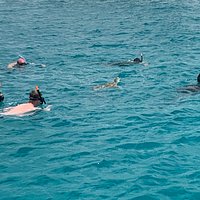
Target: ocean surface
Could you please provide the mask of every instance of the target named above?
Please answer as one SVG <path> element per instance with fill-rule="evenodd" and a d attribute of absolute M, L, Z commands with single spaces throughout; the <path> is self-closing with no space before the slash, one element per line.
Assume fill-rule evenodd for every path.
<path fill-rule="evenodd" d="M 200 100 L 200 93 L 179 93 L 178 89 L 191 84 L 196 84 L 196 78 L 200 71 L 200 4 L 198 0 L 142 0 L 87 0 L 83 1 L 77 0 L 0 0 L 0 81 L 3 85 L 0 89 L 4 94 L 5 98 L 4 103 L 0 103 L 0 113 L 6 108 L 28 101 L 29 92 L 38 85 L 47 103 L 44 107 L 49 108 L 24 116 L 0 116 L 0 200 L 31 200 L 35 199 L 48 200 L 74 199 L 87 200 L 114 199 L 127 200 L 159 200 L 200 199 Z M 140 56 L 141 52 L 144 56 L 144 61 L 149 65 L 115 66 L 110 63 L 125 61 Z M 11 70 L 7 68 L 8 64 L 16 60 L 20 54 L 31 63 L 23 68 Z M 114 77 L 120 77 L 119 88 L 108 88 L 93 91 L 94 86 L 113 81 Z"/>

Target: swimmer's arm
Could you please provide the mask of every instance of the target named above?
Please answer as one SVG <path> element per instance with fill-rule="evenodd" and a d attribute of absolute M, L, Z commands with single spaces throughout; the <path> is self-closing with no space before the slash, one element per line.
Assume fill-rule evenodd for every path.
<path fill-rule="evenodd" d="M 102 86 L 95 86 L 94 85 L 93 90 L 97 90 L 102 88 Z"/>
<path fill-rule="evenodd" d="M 17 64 L 17 62 L 13 62 L 9 64 L 8 65 L 7 67 L 9 68 L 12 68 L 16 66 Z"/>

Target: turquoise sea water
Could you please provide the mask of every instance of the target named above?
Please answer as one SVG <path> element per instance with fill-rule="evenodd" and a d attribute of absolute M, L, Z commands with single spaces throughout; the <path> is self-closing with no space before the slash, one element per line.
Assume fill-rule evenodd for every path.
<path fill-rule="evenodd" d="M 38 84 L 47 102 L 51 107 L 51 111 L 41 111 L 28 116 L 20 117 L 0 117 L 0 200 L 28 199 L 108 199 L 139 200 L 200 199 L 199 169 L 200 155 L 199 94 L 178 94 L 177 89 L 186 85 L 196 83 L 196 77 L 200 71 L 200 32 L 200 5 L 198 0 L 163 1 L 159 0 L 136 0 L 132 1 L 124 0 L 88 0 L 84 1 L 60 0 L 22 0 L 16 1 L 0 0 L 0 80 L 5 98 L 4 103 L 0 105 L 0 110 L 27 101 L 29 92 Z M 147 67 L 140 65 L 121 67 L 107 65 L 111 62 L 124 61 L 139 56 L 142 51 L 144 55 L 144 61 L 150 63 Z M 92 87 L 102 83 L 110 82 L 117 76 L 121 77 L 120 89 L 106 89 L 93 92 Z M 22 69 L 8 70 L 6 65 L 16 59 L 19 54 L 24 56 L 31 64 Z M 47 66 L 41 68 L 40 63 Z"/>

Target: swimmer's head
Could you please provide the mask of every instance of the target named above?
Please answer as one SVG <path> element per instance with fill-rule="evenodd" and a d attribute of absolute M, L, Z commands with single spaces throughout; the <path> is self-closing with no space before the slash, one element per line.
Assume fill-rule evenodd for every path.
<path fill-rule="evenodd" d="M 31 103 L 38 104 L 38 105 L 43 103 L 43 99 L 37 91 L 38 90 L 32 90 L 29 95 L 29 100 Z"/>
<path fill-rule="evenodd" d="M 142 61 L 138 58 L 135 58 L 133 61 L 136 63 L 140 63 Z"/>
<path fill-rule="evenodd" d="M 197 82 L 200 83 L 200 73 L 197 78 Z"/>
<path fill-rule="evenodd" d="M 120 82 L 120 78 L 118 77 L 117 76 L 114 80 L 115 83 L 119 83 Z"/>
<path fill-rule="evenodd" d="M 43 99 L 42 94 L 39 90 L 38 85 L 37 87 L 36 85 L 35 90 L 32 90 L 29 95 L 29 102 L 34 104 L 34 106 L 38 106 L 37 105 L 45 103 L 46 105 L 46 102 L 44 98 Z"/>
<path fill-rule="evenodd" d="M 40 100 L 40 97 L 37 91 L 36 90 L 32 90 L 29 95 L 29 100 L 35 101 L 36 100 Z"/>
<path fill-rule="evenodd" d="M 4 97 L 2 93 L 0 91 L 0 101 L 1 103 L 4 99 Z"/>
<path fill-rule="evenodd" d="M 17 61 L 18 66 L 19 65 L 22 65 L 26 64 L 26 60 L 23 58 L 19 58 Z"/>

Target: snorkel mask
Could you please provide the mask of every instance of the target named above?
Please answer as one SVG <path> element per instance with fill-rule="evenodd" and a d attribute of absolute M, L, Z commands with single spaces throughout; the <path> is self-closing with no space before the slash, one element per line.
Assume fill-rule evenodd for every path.
<path fill-rule="evenodd" d="M 29 97 L 29 100 L 34 101 L 35 101 L 39 100 L 42 105 L 43 103 L 46 104 L 46 102 L 44 98 L 42 96 L 41 92 L 39 91 L 39 87 L 37 86 L 36 85 L 35 90 L 32 91 Z"/>

